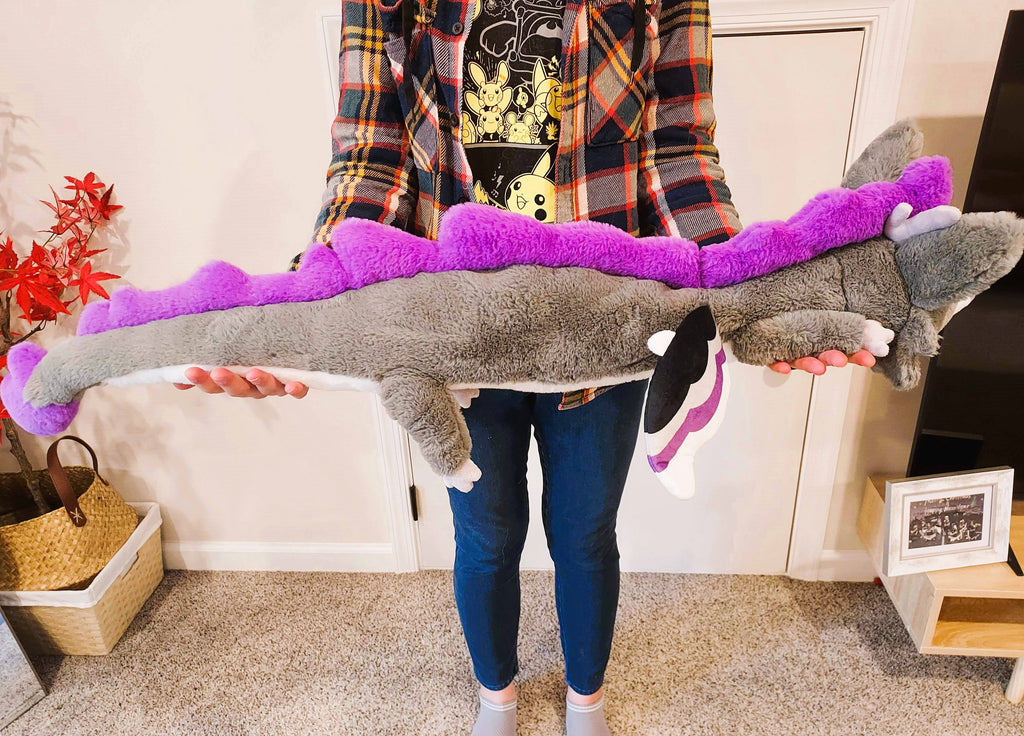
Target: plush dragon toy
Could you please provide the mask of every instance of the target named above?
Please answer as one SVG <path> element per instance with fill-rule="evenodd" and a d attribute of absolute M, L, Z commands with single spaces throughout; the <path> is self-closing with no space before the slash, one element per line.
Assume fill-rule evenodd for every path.
<path fill-rule="evenodd" d="M 667 237 L 634 238 L 610 226 L 589 222 L 548 225 L 471 202 L 450 209 L 434 242 L 373 222 L 349 219 L 334 230 L 334 248 L 311 246 L 296 273 L 252 277 L 225 263 L 210 264 L 185 283 L 156 293 L 125 287 L 83 313 L 77 335 L 47 352 L 28 342 L 9 351 L 9 377 L 0 384 L 4 404 L 18 424 L 35 434 L 59 433 L 72 421 L 84 389 L 102 383 L 187 382 L 183 373 L 188 366 L 261 367 L 283 380 L 300 380 L 313 387 L 378 391 L 387 412 L 417 440 L 428 463 L 453 487 L 468 491 L 481 474 L 470 458 L 470 438 L 461 411 L 483 387 L 553 392 L 652 378 L 643 422 L 650 464 L 668 488 L 683 497 L 693 494 L 692 455 L 719 423 L 728 386 L 724 340 L 739 361 L 761 365 L 834 349 L 850 353 L 865 347 L 878 357 L 876 367 L 898 388 L 909 388 L 919 380 L 918 357 L 937 353 L 940 330 L 959 306 L 1011 271 L 1024 249 L 1024 222 L 1009 212 L 964 214 L 948 206 L 953 192 L 948 160 L 921 156 L 922 135 L 909 123 L 898 123 L 878 137 L 849 169 L 841 188 L 819 194 L 787 221 L 756 223 L 729 241 L 700 249 L 690 241 Z"/>

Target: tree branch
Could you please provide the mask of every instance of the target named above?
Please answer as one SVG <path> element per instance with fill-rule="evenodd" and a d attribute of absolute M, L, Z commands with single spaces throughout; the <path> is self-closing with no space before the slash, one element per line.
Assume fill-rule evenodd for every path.
<path fill-rule="evenodd" d="M 17 460 L 24 480 L 40 514 L 46 514 L 51 510 L 41 492 L 37 478 L 29 461 L 17 431 L 17 427 L 11 419 L 6 417 L 1 420 L 3 429 L 11 445 L 11 451 Z"/>

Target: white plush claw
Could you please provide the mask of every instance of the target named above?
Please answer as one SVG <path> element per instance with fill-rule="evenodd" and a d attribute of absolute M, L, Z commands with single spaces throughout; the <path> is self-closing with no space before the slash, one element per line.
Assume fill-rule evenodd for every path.
<path fill-rule="evenodd" d="M 470 460 L 466 460 L 451 476 L 443 476 L 442 479 L 446 487 L 455 488 L 463 493 L 471 491 L 474 483 L 482 477 L 482 470 Z"/>
<path fill-rule="evenodd" d="M 865 322 L 863 342 L 863 347 L 877 357 L 884 357 L 888 355 L 889 351 L 889 345 L 895 337 L 894 331 L 885 327 L 880 323 L 874 320 L 868 319 Z"/>
<path fill-rule="evenodd" d="M 904 228 L 913 209 L 912 205 L 903 201 L 895 207 L 888 218 L 884 227 L 884 234 L 889 238 L 896 241 L 903 239 L 902 234 L 902 228 Z"/>
<path fill-rule="evenodd" d="M 659 356 L 663 356 L 675 336 L 675 332 L 671 330 L 663 330 L 652 335 L 647 342 L 647 346 L 652 353 Z"/>
<path fill-rule="evenodd" d="M 885 236 L 898 243 L 917 235 L 947 228 L 953 225 L 961 218 L 962 214 L 958 208 L 948 205 L 931 208 L 910 217 L 913 207 L 908 203 L 903 202 L 897 205 L 887 220 L 884 230 Z"/>
<path fill-rule="evenodd" d="M 461 408 L 465 409 L 469 408 L 473 399 L 479 397 L 480 393 L 480 389 L 476 388 L 470 389 L 454 389 L 451 391 L 456 402 Z"/>

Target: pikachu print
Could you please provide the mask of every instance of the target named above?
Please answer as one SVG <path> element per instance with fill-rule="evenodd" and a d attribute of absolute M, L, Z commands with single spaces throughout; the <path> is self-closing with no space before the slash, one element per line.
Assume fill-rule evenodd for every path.
<path fill-rule="evenodd" d="M 493 141 L 502 140 L 507 130 L 503 114 L 512 102 L 512 90 L 505 86 L 509 75 L 508 65 L 503 61 L 498 64 L 497 71 L 493 79 L 488 79 L 482 66 L 474 61 L 468 64 L 469 76 L 478 88 L 478 92 L 466 91 L 464 95 L 465 106 L 476 115 L 476 131 L 481 141 Z"/>
<path fill-rule="evenodd" d="M 506 196 L 505 209 L 532 217 L 541 222 L 554 222 L 553 204 L 555 193 L 554 183 L 546 176 L 551 164 L 551 155 L 546 152 L 537 163 L 531 172 L 516 177 L 509 185 Z"/>
<path fill-rule="evenodd" d="M 554 222 L 555 185 L 552 168 L 556 155 L 562 108 L 561 92 L 562 20 L 565 0 L 484 0 L 476 3 L 465 43 L 460 118 L 460 138 L 474 179 L 473 199 L 502 209 L 527 214 L 541 222 Z"/>
<path fill-rule="evenodd" d="M 539 132 L 540 128 L 533 113 L 529 112 L 524 113 L 522 117 L 518 119 L 515 113 L 509 112 L 506 117 L 507 130 L 508 130 L 507 140 L 511 143 L 515 143 L 536 144 L 540 143 Z"/>

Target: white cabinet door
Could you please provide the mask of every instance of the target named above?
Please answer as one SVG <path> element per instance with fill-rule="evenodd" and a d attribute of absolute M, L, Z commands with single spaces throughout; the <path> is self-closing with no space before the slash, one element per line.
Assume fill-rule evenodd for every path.
<path fill-rule="evenodd" d="M 701 449 L 696 462 L 697 495 L 684 502 L 669 496 L 652 475 L 639 442 L 619 515 L 619 542 L 624 570 L 776 574 L 785 572 L 812 380 L 804 373 L 784 377 L 763 369 L 731 362 L 732 387 L 726 417 L 716 437 Z M 838 185 L 845 165 L 863 38 L 860 30 L 714 37 L 716 110 L 719 122 L 717 140 L 734 199 L 744 222 L 787 217 L 815 193 Z M 414 478 L 419 491 L 419 535 L 422 567 L 450 568 L 454 558 L 453 531 L 446 490 L 413 446 Z M 527 568 L 550 568 L 539 512 L 541 477 L 536 448 L 532 448 L 528 474 L 532 518 L 522 565 Z"/>

